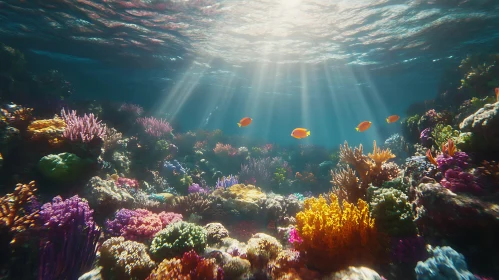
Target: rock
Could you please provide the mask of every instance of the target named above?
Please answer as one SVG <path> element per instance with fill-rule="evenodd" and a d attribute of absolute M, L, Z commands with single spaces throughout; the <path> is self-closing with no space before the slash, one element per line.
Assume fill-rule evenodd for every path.
<path fill-rule="evenodd" d="M 102 280 L 103 278 L 101 274 L 102 267 L 97 267 L 79 277 L 78 280 Z"/>
<path fill-rule="evenodd" d="M 497 139 L 499 139 L 499 102 L 492 104 L 487 104 L 482 108 L 466 118 L 460 123 L 459 128 L 464 132 L 471 132 L 472 134 L 471 141 L 472 139 L 472 149 L 490 155 L 490 153 L 499 154 L 499 145 L 497 145 Z"/>
<path fill-rule="evenodd" d="M 438 183 L 422 183 L 415 188 L 415 202 L 417 214 L 416 222 L 421 233 L 429 243 L 438 245 L 443 244 L 450 246 L 465 256 L 471 271 L 486 275 L 499 275 L 499 269 L 496 265 L 499 261 L 499 257 L 496 252 L 499 247 L 499 239 L 495 238 L 499 235 L 499 205 L 485 201 L 467 194 L 456 194 L 445 188 Z"/>

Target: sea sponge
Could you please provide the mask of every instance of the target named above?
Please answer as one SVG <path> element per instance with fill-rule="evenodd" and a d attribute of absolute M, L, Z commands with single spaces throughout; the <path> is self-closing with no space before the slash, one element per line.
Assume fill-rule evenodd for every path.
<path fill-rule="evenodd" d="M 57 182 L 67 182 L 71 180 L 75 179 L 75 175 L 80 173 L 87 168 L 90 163 L 89 161 L 81 158 L 74 154 L 70 153 L 61 153 L 59 154 L 52 154 L 42 157 L 38 163 L 38 167 L 41 173 L 45 176 Z"/>
<path fill-rule="evenodd" d="M 155 262 L 151 260 L 151 259 L 147 252 L 147 248 L 144 244 L 133 241 L 125 241 L 123 237 L 112 237 L 103 243 L 100 250 L 101 256 L 99 260 L 99 265 L 103 266 L 102 275 L 112 275 L 113 278 L 118 279 L 144 279 L 151 272 L 155 265 Z"/>
<path fill-rule="evenodd" d="M 256 233 L 249 240 L 247 244 L 247 258 L 251 263 L 252 267 L 259 269 L 261 269 L 266 266 L 268 262 L 276 258 L 278 254 L 282 249 L 282 246 L 277 239 L 273 237 L 263 233 Z"/>
<path fill-rule="evenodd" d="M 347 267 L 352 264 L 372 264 L 377 262 L 383 260 L 383 252 L 380 248 L 380 244 L 374 220 L 369 214 L 368 204 L 364 200 L 358 199 L 357 206 L 344 200 L 342 206 L 340 206 L 337 195 L 329 194 L 330 205 L 324 197 L 306 199 L 304 205 L 304 211 L 298 213 L 296 217 L 297 221 L 296 229 L 303 242 L 295 245 L 299 251 L 307 253 L 306 262 L 310 268 L 314 268 L 323 272 L 330 272 L 339 270 Z"/>
<path fill-rule="evenodd" d="M 182 255 L 182 254 L 191 250 L 195 250 L 197 252 L 203 252 L 207 244 L 207 232 L 204 228 L 188 222 L 180 221 L 168 225 L 167 227 L 160 231 L 155 235 L 150 248 L 152 254 L 159 259 L 165 258 L 169 258 Z"/>

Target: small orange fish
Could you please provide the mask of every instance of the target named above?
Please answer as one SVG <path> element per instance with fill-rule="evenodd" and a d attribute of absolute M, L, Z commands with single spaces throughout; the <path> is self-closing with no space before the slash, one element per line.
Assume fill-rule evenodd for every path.
<path fill-rule="evenodd" d="M 397 122 L 400 118 L 400 116 L 396 115 L 393 115 L 389 116 L 387 119 L 386 117 L 386 122 L 388 123 L 392 123 Z"/>
<path fill-rule="evenodd" d="M 499 87 L 497 88 L 495 88 L 496 101 L 499 101 Z"/>
<path fill-rule="evenodd" d="M 237 123 L 239 127 L 244 127 L 249 125 L 252 121 L 252 119 L 248 117 L 244 117 L 246 118 L 241 119 L 239 123 Z"/>
<path fill-rule="evenodd" d="M 356 128 L 357 131 L 362 132 L 366 131 L 371 126 L 372 122 L 368 121 L 364 121 L 360 123 Z"/>
<path fill-rule="evenodd" d="M 301 139 L 310 136 L 310 131 L 304 128 L 297 128 L 292 131 L 291 136 L 297 139 Z"/>

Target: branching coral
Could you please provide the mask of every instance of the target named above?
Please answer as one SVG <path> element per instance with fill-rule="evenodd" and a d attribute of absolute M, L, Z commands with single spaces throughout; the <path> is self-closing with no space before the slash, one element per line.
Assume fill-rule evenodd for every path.
<path fill-rule="evenodd" d="M 202 215 L 209 212 L 212 207 L 212 201 L 209 196 L 201 193 L 192 193 L 186 196 L 175 197 L 172 206 L 175 212 L 182 213 L 185 217 L 189 216 L 193 214 L 198 215 Z"/>
<path fill-rule="evenodd" d="M 336 271 L 347 267 L 352 264 L 372 264 L 383 260 L 383 251 L 380 250 L 380 244 L 374 221 L 369 214 L 368 204 L 364 201 L 359 199 L 357 205 L 344 201 L 341 207 L 337 197 L 333 194 L 329 194 L 329 198 L 332 203 L 327 204 L 326 199 L 321 196 L 318 198 L 310 198 L 305 200 L 304 211 L 297 213 L 297 230 L 303 242 L 295 245 L 302 252 L 307 252 L 307 264 L 312 267 L 324 272 Z"/>
<path fill-rule="evenodd" d="M 36 202 L 35 192 L 37 191 L 34 180 L 28 184 L 17 184 L 17 185 L 13 193 L 8 194 L 0 198 L 0 226 L 5 227 L 12 233 L 14 233 L 14 237 L 11 241 L 11 243 L 15 243 L 18 235 L 35 226 L 37 217 L 39 216 L 39 211 L 35 209 L 30 209 L 31 204 Z"/>
<path fill-rule="evenodd" d="M 191 250 L 191 251 L 184 253 L 182 258 L 180 259 L 175 258 L 170 260 L 164 259 L 159 265 L 149 276 L 147 280 L 169 280 L 173 279 L 192 280 L 219 280 L 223 279 L 224 274 L 222 269 L 216 264 L 215 259 L 208 259 L 200 257 L 196 252 Z"/>
<path fill-rule="evenodd" d="M 116 279 L 143 279 L 148 276 L 156 264 L 151 259 L 147 252 L 147 247 L 143 244 L 133 241 L 125 241 L 123 237 L 112 237 L 104 242 L 100 250 L 101 254 L 99 261 L 99 265 L 103 267 L 103 275 L 111 274 Z"/>
<path fill-rule="evenodd" d="M 86 114 L 82 117 L 76 115 L 76 110 L 69 111 L 67 112 L 63 109 L 61 112 L 61 116 L 66 124 L 67 125 L 63 133 L 64 138 L 68 139 L 72 141 L 81 141 L 87 143 L 91 141 L 95 138 L 103 138 L 106 132 L 106 126 L 101 123 L 93 113 Z"/>
<path fill-rule="evenodd" d="M 378 148 L 374 140 L 373 151 L 366 156 L 363 153 L 363 148 L 362 143 L 359 147 L 352 150 L 346 141 L 342 147 L 340 144 L 340 161 L 353 166 L 357 174 L 361 178 L 354 184 L 356 179 L 352 169 L 345 169 L 332 173 L 333 177 L 332 184 L 340 190 L 335 190 L 339 195 L 342 200 L 346 196 L 347 201 L 354 202 L 359 199 L 365 198 L 366 191 L 370 184 L 377 186 L 381 186 L 383 182 L 393 179 L 398 175 L 399 169 L 395 163 L 385 163 L 396 156 L 388 149 L 382 149 Z"/>

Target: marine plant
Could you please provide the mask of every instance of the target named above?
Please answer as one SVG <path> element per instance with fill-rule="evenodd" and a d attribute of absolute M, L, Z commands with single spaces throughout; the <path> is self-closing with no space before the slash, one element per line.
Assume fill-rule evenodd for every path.
<path fill-rule="evenodd" d="M 203 252 L 207 244 L 207 232 L 204 228 L 188 222 L 181 221 L 169 224 L 166 228 L 156 233 L 150 247 L 151 253 L 158 259 L 170 258 L 172 257 L 179 256 L 191 250 L 195 250 L 197 252 Z"/>
<path fill-rule="evenodd" d="M 384 254 L 380 247 L 379 237 L 375 225 L 375 220 L 370 216 L 368 204 L 364 200 L 358 199 L 357 206 L 344 200 L 341 206 L 336 195 L 331 193 L 328 198 L 332 202 L 328 204 L 326 198 L 321 195 L 319 198 L 309 198 L 305 200 L 304 209 L 296 215 L 296 229 L 303 242 L 294 244 L 298 250 L 306 253 L 306 261 L 308 266 L 323 272 L 337 271 L 352 265 L 369 265 L 382 261 Z"/>

